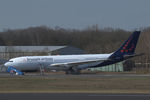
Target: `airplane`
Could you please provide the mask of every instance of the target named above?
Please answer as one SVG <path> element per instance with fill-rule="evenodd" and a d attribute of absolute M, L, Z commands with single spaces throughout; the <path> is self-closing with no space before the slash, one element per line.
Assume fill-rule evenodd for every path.
<path fill-rule="evenodd" d="M 4 64 L 4 66 L 8 68 L 7 71 L 8 72 L 14 71 L 17 75 L 23 75 L 23 72 L 26 71 L 32 71 L 39 70 L 42 66 L 43 68 L 48 70 L 65 71 L 67 75 L 68 74 L 80 74 L 80 71 L 84 69 L 91 68 L 100 67 L 108 65 L 117 63 L 139 55 L 137 54 L 135 54 L 135 49 L 141 32 L 139 31 L 135 31 L 123 44 L 118 50 L 112 53 L 106 54 L 92 54 L 74 55 L 69 55 L 51 56 L 26 56 L 14 58 L 10 59 L 9 61 Z"/>

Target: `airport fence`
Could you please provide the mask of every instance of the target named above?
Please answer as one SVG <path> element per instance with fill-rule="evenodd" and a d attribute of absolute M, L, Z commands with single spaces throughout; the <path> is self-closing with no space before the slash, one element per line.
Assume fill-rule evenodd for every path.
<path fill-rule="evenodd" d="M 132 69 L 135 71 L 141 73 L 150 73 L 150 56 L 149 55 L 146 55 L 138 57 L 135 59 L 135 68 Z"/>

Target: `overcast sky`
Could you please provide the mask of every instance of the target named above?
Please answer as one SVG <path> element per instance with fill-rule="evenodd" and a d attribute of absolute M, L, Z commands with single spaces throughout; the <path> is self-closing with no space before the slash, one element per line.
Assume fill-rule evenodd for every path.
<path fill-rule="evenodd" d="M 11 29 L 26 28 L 32 26 L 38 26 L 45 25 L 49 27 L 53 27 L 58 26 L 64 28 L 79 29 L 83 29 L 89 26 L 93 25 L 98 24 L 99 28 L 103 28 L 107 27 L 118 28 L 129 30 L 133 30 L 137 29 L 141 27 L 149 27 L 150 25 L 150 0 L 0 0 L 0 32 L 1 30 L 10 28 Z"/>

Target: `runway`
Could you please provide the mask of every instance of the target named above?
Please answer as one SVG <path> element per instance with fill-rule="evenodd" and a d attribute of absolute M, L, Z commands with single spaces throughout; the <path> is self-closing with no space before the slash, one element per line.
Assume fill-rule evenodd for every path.
<path fill-rule="evenodd" d="M 12 76 L 8 73 L 0 73 L 0 77 L 40 77 L 55 78 L 68 78 L 72 77 L 76 78 L 80 77 L 78 78 L 90 78 L 105 77 L 150 77 L 150 74 L 123 74 L 125 73 L 121 74 L 102 74 L 104 73 L 100 74 L 85 74 L 75 75 L 71 75 L 61 74 L 53 73 L 42 75 L 39 74 L 41 73 L 28 73 L 23 76 L 18 76 L 14 75 Z"/>
<path fill-rule="evenodd" d="M 150 95 L 148 94 L 94 94 L 78 93 L 2 93 L 4 94 L 0 94 L 0 100 L 44 100 L 42 99 L 51 100 L 150 100 Z"/>
<path fill-rule="evenodd" d="M 145 77 L 149 79 L 150 77 L 150 75 L 148 74 L 88 74 L 74 75 L 56 74 L 55 73 L 51 74 L 46 74 L 43 76 L 42 76 L 38 73 L 31 74 L 27 74 L 24 76 L 10 76 L 10 74 L 8 73 L 0 73 L 0 78 L 3 79 L 11 79 L 12 82 L 13 80 L 14 79 L 25 81 L 21 79 L 24 79 L 29 82 L 33 79 L 44 79 L 41 81 L 53 80 L 53 82 L 50 81 L 51 83 L 48 83 L 49 86 L 50 84 L 54 85 L 53 83 L 54 82 L 57 83 L 56 86 L 60 86 L 61 89 L 63 85 L 59 84 L 61 80 L 62 84 L 66 81 L 71 83 L 72 79 L 74 80 L 81 79 L 77 81 L 79 81 L 84 84 L 81 84 L 82 88 L 84 89 L 82 90 L 89 90 L 86 92 L 63 92 L 63 89 L 62 92 L 54 92 L 50 90 L 48 90 L 52 92 L 42 92 L 42 93 L 38 91 L 30 92 L 24 92 L 20 93 L 16 92 L 8 93 L 10 92 L 3 93 L 2 91 L 0 94 L 0 100 L 44 100 L 42 99 L 51 100 L 150 100 L 150 94 L 137 94 L 139 92 L 131 92 L 132 93 L 136 93 L 134 94 L 117 94 L 121 92 L 115 92 L 116 94 L 109 94 L 113 92 L 108 92 L 108 94 L 102 94 L 100 94 L 104 92 L 98 92 L 100 93 L 94 92 L 90 92 L 95 88 L 89 89 L 90 90 L 86 89 L 89 87 L 86 87 L 82 86 L 82 85 L 86 85 L 87 81 L 90 82 L 89 84 L 94 84 L 92 83 L 94 82 L 88 81 L 95 78 L 99 80 L 102 78 L 103 81 L 107 81 L 106 82 L 109 87 L 111 87 L 112 89 L 108 89 L 106 86 L 106 90 L 111 90 L 109 91 L 116 90 L 116 88 L 112 88 L 116 83 L 112 83 L 111 86 L 110 86 L 108 82 L 107 79 L 111 81 L 108 81 L 111 83 L 112 79 L 124 79 L 121 81 L 126 82 L 126 78 L 128 79 L 129 77 L 130 81 L 135 79 L 135 83 L 139 79 L 143 81 L 143 78 L 145 81 Z M 149 89 L 149 81 L 146 80 L 145 86 L 141 89 Z M 140 91 L 141 87 L 141 84 L 135 85 L 133 83 L 130 85 L 136 86 L 137 90 L 139 89 Z M 66 88 L 68 89 L 72 88 L 68 86 L 75 86 L 75 91 L 77 87 L 78 88 L 77 84 L 71 85 L 68 84 Z M 95 84 L 100 85 L 101 81 L 98 81 L 98 83 L 94 83 Z M 10 77 L 20 77 L 22 78 L 8 78 Z M 32 84 L 27 84 L 25 86 L 29 86 Z M 125 85 L 129 85 L 126 83 L 122 84 Z M 54 80 L 55 78 L 59 80 Z M 62 79 L 66 78 L 63 81 Z M 130 88 L 132 90 L 133 89 L 132 87 Z M 144 84 L 140 81 L 142 84 L 142 85 Z M 107 93 L 106 91 L 103 93 Z M 142 92 L 140 93 L 144 93 L 146 92 Z M 122 88 L 125 89 L 126 91 L 126 88 Z M 85 80 L 85 82 L 82 81 Z M 47 82 L 45 83 L 46 85 L 47 83 Z M 48 88 L 51 89 L 51 87 Z M 119 88 L 118 88 L 118 89 L 122 90 Z M 129 89 L 129 93 L 130 93 L 130 91 Z M 76 83 L 75 80 L 74 82 Z M 102 89 L 104 88 L 99 88 Z M 131 76 L 131 80 L 130 78 Z M 69 77 L 69 81 L 68 79 Z M 104 80 L 105 78 L 106 80 Z M 38 84 L 37 82 L 36 84 Z M 71 81 L 70 80 L 71 78 Z M 128 90 L 128 87 L 127 88 Z"/>

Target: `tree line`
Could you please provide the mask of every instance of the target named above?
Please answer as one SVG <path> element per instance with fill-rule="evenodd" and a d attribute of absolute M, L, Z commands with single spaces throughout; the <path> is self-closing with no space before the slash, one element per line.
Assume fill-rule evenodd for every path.
<path fill-rule="evenodd" d="M 83 30 L 65 29 L 57 27 L 55 28 L 50 28 L 45 26 L 42 26 L 38 27 L 32 27 L 25 29 L 20 29 L 12 30 L 8 29 L 3 31 L 4 32 L 0 32 L 0 45 L 11 46 L 20 46 L 18 45 L 24 46 L 31 45 L 38 46 L 42 45 L 46 46 L 57 45 L 55 46 L 62 45 L 69 45 L 73 46 L 78 47 L 85 50 L 89 53 L 106 53 L 111 52 L 117 49 L 121 44 L 124 40 L 126 40 L 131 33 L 131 32 L 119 29 L 105 28 L 107 29 L 95 29 L 94 27 L 85 29 Z"/>
<path fill-rule="evenodd" d="M 38 27 L 32 27 L 25 29 L 18 29 L 12 30 L 8 29 L 3 31 L 4 32 L 0 32 L 0 45 L 3 46 L 26 46 L 31 45 L 38 46 L 42 45 L 43 46 L 50 46 L 54 45 L 58 46 L 63 45 L 68 45 L 77 47 L 83 49 L 89 53 L 107 53 L 112 52 L 119 48 L 120 46 L 128 37 L 133 32 L 120 29 L 104 28 L 106 29 L 97 29 L 97 28 L 93 26 L 83 30 L 65 29 L 58 27 L 54 28 L 50 28 L 45 26 L 42 26 Z M 140 53 L 140 52 L 148 54 L 150 54 L 149 49 L 150 51 L 150 28 L 146 28 L 142 30 L 142 33 L 139 40 L 136 51 Z"/>
<path fill-rule="evenodd" d="M 80 48 L 84 50 L 88 53 L 109 53 L 114 51 L 119 48 L 124 41 L 130 36 L 133 31 L 125 31 L 127 30 L 109 28 L 99 29 L 95 26 L 89 27 L 86 29 L 82 30 L 66 29 L 58 27 L 54 28 L 52 28 L 44 26 L 41 26 L 37 27 L 30 27 L 26 29 L 17 29 L 13 30 L 9 29 L 5 30 L 2 32 L 0 32 L 0 45 L 3 46 L 33 46 L 31 45 L 37 46 L 41 46 L 39 45 L 46 46 L 60 46 L 64 45 L 73 46 Z M 146 29 L 142 29 L 142 33 L 140 36 L 140 38 L 137 47 L 136 52 L 140 53 L 144 53 L 148 55 L 150 55 L 150 28 L 144 28 Z"/>

